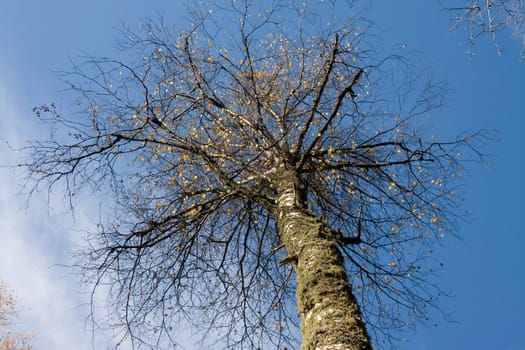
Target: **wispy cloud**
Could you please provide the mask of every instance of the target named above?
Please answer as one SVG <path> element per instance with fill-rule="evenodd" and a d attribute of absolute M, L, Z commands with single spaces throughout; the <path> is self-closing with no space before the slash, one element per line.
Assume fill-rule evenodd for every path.
<path fill-rule="evenodd" d="M 45 193 L 36 193 L 29 202 L 23 195 L 19 195 L 22 175 L 20 169 L 1 167 L 0 175 L 0 276 L 16 294 L 24 331 L 40 333 L 35 342 L 35 348 L 46 350 L 57 349 L 92 349 L 92 334 L 86 327 L 85 318 L 89 311 L 86 306 L 80 306 L 86 301 L 85 296 L 79 293 L 78 277 L 59 265 L 70 263 L 69 253 L 82 237 L 77 233 L 90 224 L 88 220 L 82 216 L 83 208 L 79 208 L 74 219 L 60 200 L 50 197 Z M 23 145 L 32 132 L 24 115 L 29 113 L 17 109 L 18 103 L 7 87 L 0 85 L 0 113 L 1 117 L 0 140 L 0 165 L 17 164 L 20 154 L 11 150 L 6 143 L 17 147 Z M 110 341 L 102 335 L 96 338 L 97 343 L 94 347 L 98 349 L 106 348 Z"/>
<path fill-rule="evenodd" d="M 77 349 L 82 350 L 107 349 L 113 346 L 115 341 L 110 332 L 99 329 L 92 331 L 93 325 L 88 318 L 90 311 L 89 291 L 80 285 L 80 276 L 65 266 L 73 264 L 72 252 L 84 242 L 85 232 L 94 231 L 99 211 L 99 198 L 85 194 L 74 202 L 74 216 L 70 209 L 69 202 L 56 193 L 47 193 L 46 187 L 32 194 L 29 199 L 21 187 L 24 176 L 22 169 L 4 166 L 20 164 L 22 153 L 11 150 L 27 145 L 27 140 L 45 137 L 32 118 L 27 101 L 20 101 L 21 95 L 13 92 L 17 89 L 0 82 L 0 264 L 0 280 L 4 280 L 17 296 L 20 320 L 24 323 L 21 327 L 22 332 L 39 333 L 33 343 L 36 349 L 45 350 Z M 97 297 L 97 316 L 102 323 L 107 315 L 103 290 Z M 190 350 L 188 333 L 186 329 L 177 335 L 185 346 L 180 349 Z M 6 71 L 0 61 L 0 77 Z M 124 343 L 121 348 L 129 348 Z"/>

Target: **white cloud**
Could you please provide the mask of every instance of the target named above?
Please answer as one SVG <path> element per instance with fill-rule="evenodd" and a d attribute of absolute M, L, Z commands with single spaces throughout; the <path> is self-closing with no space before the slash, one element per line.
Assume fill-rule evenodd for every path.
<path fill-rule="evenodd" d="M 1 167 L 0 175 L 0 279 L 5 281 L 17 296 L 20 318 L 24 323 L 23 330 L 27 332 L 39 332 L 38 336 L 34 343 L 36 348 L 45 350 L 58 349 L 92 349 L 91 333 L 86 330 L 84 320 L 88 312 L 88 308 L 79 306 L 85 302 L 84 296 L 79 293 L 78 276 L 71 275 L 67 269 L 57 266 L 61 264 L 68 264 L 69 253 L 81 237 L 77 230 L 72 232 L 72 228 L 80 229 L 90 222 L 81 214 L 85 208 L 79 208 L 75 221 L 64 205 L 53 198 L 48 199 L 46 193 L 36 193 L 28 203 L 26 197 L 19 195 L 21 179 L 24 174 L 18 169 Z M 22 146 L 31 130 L 24 113 L 14 107 L 20 105 L 5 86 L 0 86 L 0 115 L 2 115 L 0 133 L 0 165 L 16 164 L 19 153 L 10 150 L 6 143 L 15 146 Z M 109 341 L 102 336 L 94 339 L 98 341 L 97 349 L 105 348 Z M 52 204 L 53 209 L 49 209 L 48 203 Z"/>
<path fill-rule="evenodd" d="M 99 210 L 97 198 L 85 198 L 75 201 L 75 213 L 74 218 L 69 208 L 69 203 L 64 202 L 59 196 L 49 196 L 45 189 L 32 195 L 29 201 L 26 195 L 20 193 L 24 174 L 22 169 L 1 166 L 19 164 L 21 154 L 9 148 L 25 146 L 27 139 L 33 138 L 38 132 L 35 122 L 31 120 L 30 106 L 16 98 L 16 89 L 9 89 L 4 85 L 0 84 L 0 192 L 0 280 L 4 280 L 17 296 L 20 320 L 24 323 L 20 330 L 24 332 L 37 332 L 38 336 L 33 342 L 36 349 L 43 350 L 77 349 L 82 350 L 110 348 L 114 344 L 108 332 L 96 329 L 95 333 L 91 332 L 92 324 L 86 321 L 89 314 L 89 294 L 79 285 L 80 277 L 64 266 L 72 263 L 71 253 L 78 245 L 83 243 L 83 232 L 94 230 L 94 224 Z M 102 291 L 97 309 L 101 318 L 107 314 L 100 306 L 104 304 Z M 0 77 L 7 71 L 0 63 Z M 192 346 L 186 345 L 180 349 L 192 350 Z M 175 336 L 185 338 L 185 331 Z"/>

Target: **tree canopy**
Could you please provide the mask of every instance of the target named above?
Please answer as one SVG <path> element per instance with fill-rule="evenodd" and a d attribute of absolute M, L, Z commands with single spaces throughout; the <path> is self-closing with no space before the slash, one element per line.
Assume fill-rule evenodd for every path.
<path fill-rule="evenodd" d="M 366 33 L 369 25 L 353 2 L 294 1 L 259 4 L 246 1 L 232 1 L 226 6 L 210 2 L 193 5 L 187 25 L 176 29 L 160 20 L 144 22 L 139 32 L 124 30 L 121 59 L 86 57 L 64 76 L 75 98 L 78 113 L 64 114 L 54 104 L 34 109 L 39 118 L 59 131 L 56 138 L 32 143 L 27 164 L 30 184 L 64 184 L 70 197 L 85 189 L 108 191 L 115 200 L 114 211 L 104 213 L 97 232 L 92 233 L 89 247 L 79 254 L 79 268 L 94 288 L 109 285 L 108 300 L 114 310 L 111 321 L 136 346 L 161 347 L 176 341 L 177 323 L 183 318 L 218 342 L 209 346 L 261 348 L 298 345 L 299 323 L 308 319 L 307 290 L 296 278 L 309 269 L 303 267 L 303 236 L 295 231 L 286 232 L 291 213 L 304 214 L 303 225 L 320 225 L 317 240 L 325 240 L 343 271 L 344 288 L 352 297 L 373 340 L 395 342 L 400 332 L 428 319 L 429 309 L 438 308 L 441 292 L 432 274 L 441 264 L 431 253 L 444 237 L 454 233 L 462 214 L 457 191 L 465 161 L 479 156 L 476 145 L 484 135 L 475 133 L 441 141 L 425 130 L 421 118 L 442 105 L 443 87 L 423 72 L 414 70 L 411 60 L 396 53 L 379 58 Z M 320 252 L 318 259 L 332 259 Z"/>
<path fill-rule="evenodd" d="M 455 30 L 463 27 L 467 32 L 468 54 L 473 55 L 476 53 L 474 47 L 478 41 L 487 36 L 492 40 L 499 55 L 503 53 L 503 48 L 499 44 L 498 36 L 503 32 L 509 31 L 522 41 L 521 59 L 525 59 L 525 5 L 523 0 L 470 0 L 460 4 L 456 1 L 440 0 L 443 7 L 450 12 L 453 23 L 451 28 Z"/>

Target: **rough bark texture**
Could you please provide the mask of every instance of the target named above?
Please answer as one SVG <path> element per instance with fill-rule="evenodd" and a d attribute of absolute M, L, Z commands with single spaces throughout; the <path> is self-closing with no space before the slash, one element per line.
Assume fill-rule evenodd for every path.
<path fill-rule="evenodd" d="M 318 218 L 308 211 L 304 199 L 304 187 L 296 173 L 283 167 L 279 173 L 279 196 L 278 217 L 280 233 L 288 253 L 288 257 L 285 261 L 292 262 L 297 273 L 297 289 L 296 293 L 303 337 L 302 350 L 368 350 L 372 349 L 368 335 L 345 271 L 343 259 L 337 247 L 335 236 L 330 228 Z"/>

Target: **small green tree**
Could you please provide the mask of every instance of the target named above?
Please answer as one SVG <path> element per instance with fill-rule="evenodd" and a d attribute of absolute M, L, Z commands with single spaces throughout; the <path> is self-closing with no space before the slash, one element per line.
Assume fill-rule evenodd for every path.
<path fill-rule="evenodd" d="M 159 348 L 174 340 L 180 316 L 218 337 L 220 346 L 244 348 L 279 348 L 296 345 L 299 322 L 302 335 L 302 349 L 372 349 L 370 336 L 391 340 L 395 333 L 427 318 L 429 308 L 436 307 L 440 293 L 431 273 L 440 264 L 431 257 L 433 246 L 454 230 L 459 202 L 455 193 L 461 170 L 460 149 L 472 150 L 472 136 L 441 142 L 420 129 L 417 119 L 441 104 L 442 90 L 424 75 L 411 73 L 410 64 L 396 56 L 377 59 L 365 40 L 366 26 L 349 3 L 314 1 L 259 4 L 248 1 L 231 1 L 224 7 L 208 2 L 192 8 L 190 25 L 175 31 L 161 22 L 144 24 L 141 33 L 125 31 L 125 60 L 88 58 L 65 77 L 76 94 L 80 115 L 64 116 L 52 105 L 35 109 L 40 119 L 69 134 L 32 144 L 27 167 L 31 184 L 64 182 L 71 196 L 85 188 L 109 190 L 116 202 L 115 213 L 100 223 L 79 263 L 84 275 L 97 286 L 109 283 L 109 299 L 114 308 L 114 325 L 122 327 L 135 346 Z M 337 18 L 340 13 L 349 14 L 351 20 Z"/>

